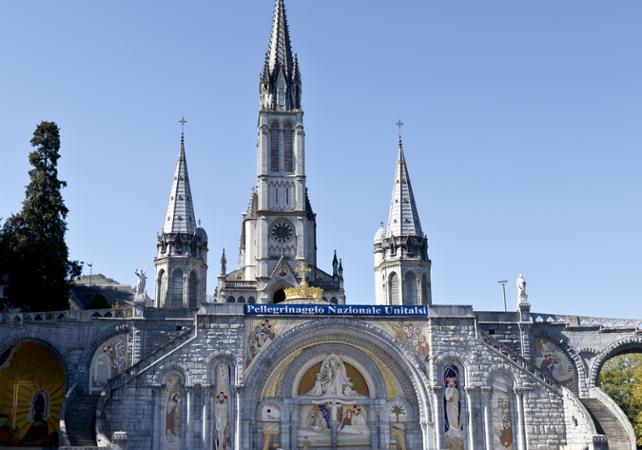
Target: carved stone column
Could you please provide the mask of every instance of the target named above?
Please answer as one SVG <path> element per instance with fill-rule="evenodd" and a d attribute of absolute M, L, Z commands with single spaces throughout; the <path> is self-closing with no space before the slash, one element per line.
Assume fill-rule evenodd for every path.
<path fill-rule="evenodd" d="M 185 420 L 182 425 L 181 429 L 185 431 L 181 432 L 186 439 L 185 446 L 186 450 L 191 450 L 193 446 L 193 435 L 191 426 L 193 418 L 193 395 L 192 386 L 189 386 L 185 389 L 186 393 L 186 416 Z"/>
<path fill-rule="evenodd" d="M 525 419 L 525 414 L 523 398 L 524 393 L 528 390 L 524 388 L 515 387 L 514 390 L 516 399 L 518 422 L 517 438 L 518 450 L 527 450 L 526 442 Z"/>
<path fill-rule="evenodd" d="M 235 419 L 234 430 L 234 450 L 241 450 L 240 437 L 241 410 L 240 405 L 240 399 L 244 386 L 242 385 L 234 385 L 235 395 L 235 408 L 234 415 Z"/>
<path fill-rule="evenodd" d="M 161 385 L 154 385 L 151 387 L 152 391 L 152 415 L 153 419 L 152 430 L 152 450 L 161 450 L 161 432 L 163 428 L 163 424 L 161 422 L 162 417 L 161 412 L 161 406 L 162 392 L 165 386 Z"/>
<path fill-rule="evenodd" d="M 485 446 L 486 450 L 493 450 L 492 445 L 492 434 L 490 402 L 491 392 L 491 388 L 486 386 L 481 386 L 481 397 L 483 412 L 484 430 L 485 442 Z"/>
<path fill-rule="evenodd" d="M 468 420 L 467 429 L 468 427 L 468 448 L 473 449 L 477 448 L 476 443 L 476 437 L 477 433 L 476 424 L 476 419 L 477 417 L 474 399 L 475 393 L 479 390 L 479 386 L 465 386 L 466 400 L 467 404 Z"/>
<path fill-rule="evenodd" d="M 444 449 L 444 416 L 443 393 L 443 386 L 432 386 L 433 401 L 434 409 L 435 432 L 436 444 L 437 449 Z"/>

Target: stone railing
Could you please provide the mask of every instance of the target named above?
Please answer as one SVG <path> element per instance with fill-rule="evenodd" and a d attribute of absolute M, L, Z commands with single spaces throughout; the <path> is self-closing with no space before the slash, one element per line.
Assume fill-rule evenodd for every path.
<path fill-rule="evenodd" d="M 631 444 L 631 449 L 620 449 L 623 450 L 636 450 L 636 435 L 630 421 L 626 415 L 616 402 L 601 389 L 598 387 L 592 387 L 589 391 L 589 397 L 597 399 L 601 403 L 613 414 L 625 432 L 627 438 Z"/>
<path fill-rule="evenodd" d="M 580 449 L 597 450 L 608 450 L 606 436 L 597 432 L 594 421 L 591 417 L 589 412 L 579 398 L 568 388 L 562 386 L 563 395 L 564 415 L 566 430 L 566 435 L 567 445 L 563 448 L 566 450 Z"/>
<path fill-rule="evenodd" d="M 160 360 L 169 355 L 185 344 L 197 337 L 198 331 L 197 325 L 195 322 L 194 325 L 165 344 L 150 353 L 144 358 L 137 363 L 127 368 L 118 375 L 108 381 L 99 398 L 96 409 L 96 435 L 98 447 L 111 447 L 115 449 L 122 448 L 112 441 L 114 437 L 110 440 L 105 432 L 104 415 L 105 408 L 111 396 L 112 391 L 121 387 L 141 374 L 150 368 Z"/>
<path fill-rule="evenodd" d="M 69 388 L 65 394 L 60 414 L 59 423 L 59 442 L 61 446 L 68 445 L 70 444 L 67 433 L 66 426 L 66 417 L 67 409 L 76 396 L 77 394 L 77 384 L 76 382 Z"/>
<path fill-rule="evenodd" d="M 594 317 L 586 316 L 576 316 L 555 314 L 539 313 L 531 313 L 531 318 L 534 324 L 557 324 L 572 327 L 597 327 L 609 329 L 637 329 L 642 330 L 642 320 Z"/>
<path fill-rule="evenodd" d="M 256 289 L 256 282 L 252 281 L 242 280 L 226 280 L 225 283 L 225 287 L 228 289 L 232 288 L 239 289 L 247 288 L 248 289 Z"/>
<path fill-rule="evenodd" d="M 129 308 L 112 308 L 108 309 L 76 310 L 37 312 L 4 312 L 0 313 L 0 323 L 18 323 L 48 321 L 61 321 L 65 320 L 80 321 L 90 321 L 94 319 L 99 319 L 112 318 L 121 319 L 128 318 L 133 316 L 133 310 Z"/>
<path fill-rule="evenodd" d="M 537 379 L 541 382 L 547 385 L 556 391 L 561 393 L 561 386 L 555 378 L 539 369 L 539 368 L 530 361 L 517 354 L 511 348 L 487 335 L 480 335 L 478 338 L 484 343 L 507 358 Z"/>

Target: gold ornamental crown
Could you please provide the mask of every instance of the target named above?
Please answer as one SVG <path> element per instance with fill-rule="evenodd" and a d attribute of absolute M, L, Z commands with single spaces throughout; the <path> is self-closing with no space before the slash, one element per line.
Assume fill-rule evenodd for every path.
<path fill-rule="evenodd" d="M 313 270 L 307 267 L 302 261 L 295 270 L 301 274 L 301 284 L 297 287 L 284 289 L 286 300 L 301 299 L 307 299 L 322 300 L 324 291 L 323 289 L 316 287 L 309 286 L 306 280 L 306 273 L 310 272 Z"/>

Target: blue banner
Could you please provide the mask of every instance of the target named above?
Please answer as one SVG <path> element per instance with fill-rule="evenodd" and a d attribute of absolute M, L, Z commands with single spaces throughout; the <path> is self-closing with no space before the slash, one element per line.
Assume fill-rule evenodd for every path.
<path fill-rule="evenodd" d="M 426 318 L 428 315 L 428 307 L 420 305 L 412 306 L 358 305 L 312 304 L 244 304 L 244 310 L 246 315 L 312 316 L 355 316 L 378 317 L 421 317 Z"/>

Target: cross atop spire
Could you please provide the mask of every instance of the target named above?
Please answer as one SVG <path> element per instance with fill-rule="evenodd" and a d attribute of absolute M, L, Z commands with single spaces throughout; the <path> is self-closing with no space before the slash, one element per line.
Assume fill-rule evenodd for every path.
<path fill-rule="evenodd" d="M 284 111 L 300 109 L 301 84 L 299 68 L 297 57 L 293 54 L 288 27 L 284 0 L 275 0 L 271 35 L 260 82 L 260 101 L 263 109 Z"/>
<path fill-rule="evenodd" d="M 181 137 L 179 155 L 177 162 L 163 227 L 163 233 L 186 233 L 191 234 L 195 232 L 196 228 L 196 222 L 192 200 L 187 167 L 184 140 L 184 134 L 182 130 Z M 179 122 L 183 126 L 187 121 L 183 118 Z"/>
<path fill-rule="evenodd" d="M 387 229 L 387 237 L 396 236 L 423 236 L 422 230 L 414 196 L 410 181 L 402 144 L 400 138 L 398 150 L 394 182 Z"/>
<path fill-rule="evenodd" d="M 402 141 L 402 135 L 401 130 L 403 125 L 406 125 L 400 120 L 399 119 L 396 123 L 396 124 L 398 128 L 398 138 L 400 144 Z"/>

